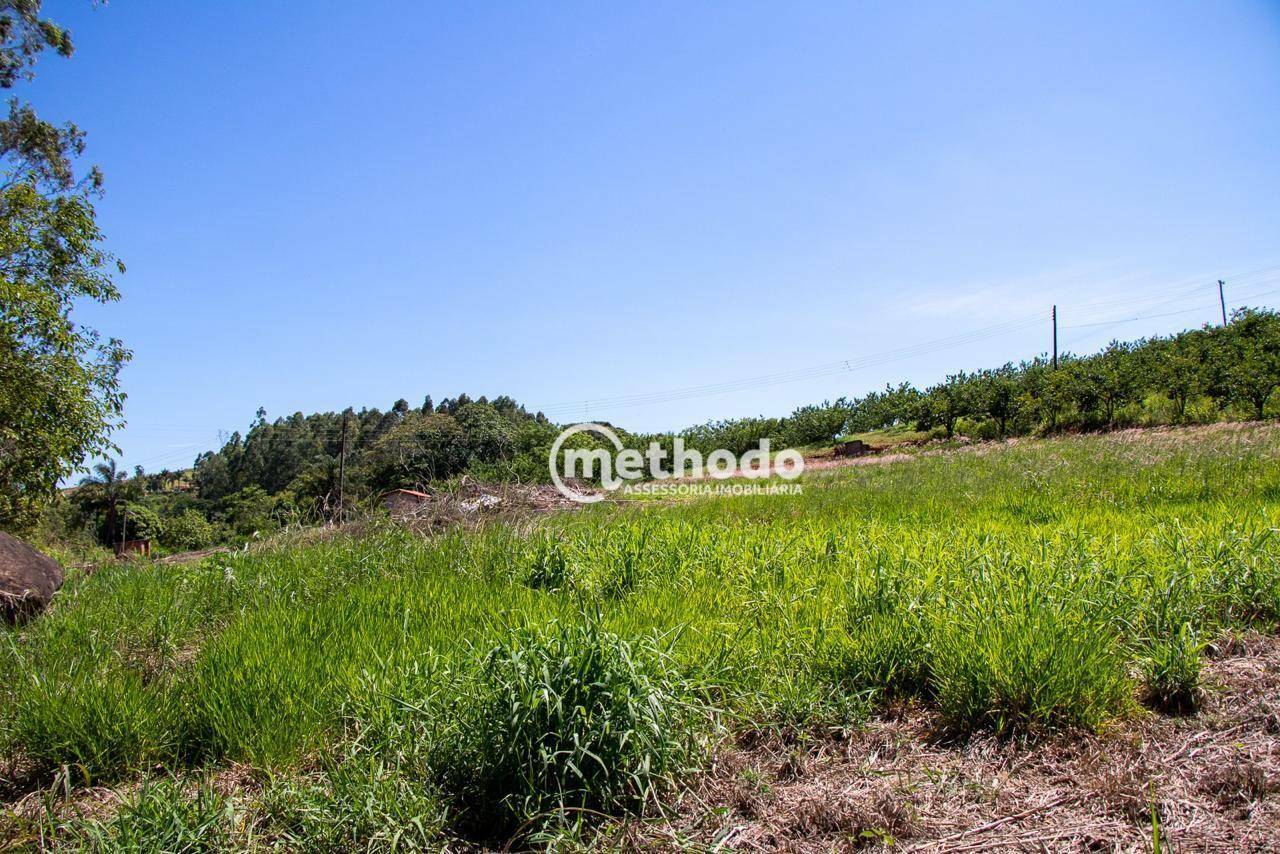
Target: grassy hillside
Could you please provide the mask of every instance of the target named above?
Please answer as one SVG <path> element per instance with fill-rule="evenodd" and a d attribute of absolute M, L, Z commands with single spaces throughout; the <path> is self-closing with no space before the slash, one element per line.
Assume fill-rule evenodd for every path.
<path fill-rule="evenodd" d="M 190 566 L 110 567 L 70 582 L 52 612 L 0 644 L 0 743 L 19 793 L 59 777 L 70 792 L 104 784 L 127 792 L 122 806 L 84 818 L 53 802 L 46 811 L 12 811 L 3 825 L 13 839 L 53 838 L 64 844 L 304 845 L 313 849 L 383 848 L 461 838 L 484 843 L 570 832 L 583 819 L 646 808 L 702 763 L 723 733 L 758 726 L 852 726 L 891 699 L 910 698 L 936 710 L 951 732 L 1033 736 L 1064 729 L 1096 731 L 1136 714 L 1141 702 L 1170 713 L 1198 704 L 1201 645 L 1224 632 L 1280 619 L 1280 429 L 1236 424 L 1199 429 L 983 445 L 955 453 L 813 472 L 802 479 L 806 494 L 604 506 L 547 519 L 529 531 L 499 526 L 423 540 L 389 527 L 219 556 Z"/>

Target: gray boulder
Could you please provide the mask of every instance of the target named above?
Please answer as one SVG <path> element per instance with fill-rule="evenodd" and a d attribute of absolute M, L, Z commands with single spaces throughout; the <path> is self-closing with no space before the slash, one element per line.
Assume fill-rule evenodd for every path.
<path fill-rule="evenodd" d="M 63 570 L 59 563 L 24 542 L 0 531 L 0 621 L 14 623 L 38 614 L 46 608 L 64 580 Z"/>

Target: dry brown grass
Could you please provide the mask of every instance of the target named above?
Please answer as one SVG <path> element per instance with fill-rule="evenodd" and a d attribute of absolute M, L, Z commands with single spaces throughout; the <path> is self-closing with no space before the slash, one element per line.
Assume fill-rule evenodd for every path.
<path fill-rule="evenodd" d="M 821 851 L 888 848 L 913 851 L 1060 850 L 1151 851 L 1154 814 L 1162 837 L 1175 851 L 1276 851 L 1280 844 L 1280 638 L 1252 634 L 1220 641 L 1205 669 L 1211 689 L 1204 710 L 1190 718 L 1145 714 L 1100 736 L 1066 735 L 1032 744 L 981 737 L 957 744 L 939 740 L 937 723 L 929 712 L 915 707 L 873 721 L 856 733 L 815 737 L 750 734 L 720 752 L 708 773 L 683 796 L 669 817 L 616 825 L 606 833 L 611 845 L 662 850 L 723 846 L 740 851 Z"/>

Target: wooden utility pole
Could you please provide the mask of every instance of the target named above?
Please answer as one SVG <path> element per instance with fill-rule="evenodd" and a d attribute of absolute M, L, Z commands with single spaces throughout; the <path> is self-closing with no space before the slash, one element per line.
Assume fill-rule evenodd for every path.
<path fill-rule="evenodd" d="M 1227 325 L 1227 315 L 1225 307 L 1224 287 L 1225 283 L 1224 280 L 1219 279 L 1218 282 L 1221 309 L 1222 313 L 1222 323 L 1224 327 Z"/>
<path fill-rule="evenodd" d="M 339 518 L 343 519 L 344 515 L 345 460 L 347 455 L 347 445 L 348 427 L 350 410 L 348 408 L 343 414 L 337 493 Z"/>
<path fill-rule="evenodd" d="M 1057 309 L 1055 304 L 1051 310 L 1052 322 L 1052 367 L 1056 370 L 1058 366 L 1058 336 Z"/>

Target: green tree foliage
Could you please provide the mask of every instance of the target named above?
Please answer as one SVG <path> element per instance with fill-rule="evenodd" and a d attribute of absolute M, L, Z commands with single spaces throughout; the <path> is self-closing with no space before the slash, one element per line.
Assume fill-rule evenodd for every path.
<path fill-rule="evenodd" d="M 782 419 L 761 417 L 723 420 L 692 427 L 680 432 L 686 446 L 705 455 L 722 448 L 736 455 L 758 448 L 761 441 L 767 439 L 775 446 L 781 445 L 784 425 Z"/>
<path fill-rule="evenodd" d="M 1224 367 L 1225 385 L 1227 400 L 1252 408 L 1252 414 L 1261 419 L 1264 415 L 1267 404 L 1280 382 L 1280 317 L 1273 313 L 1247 309 L 1235 312 L 1231 327 L 1233 334 L 1225 338 L 1222 351 L 1215 361 Z"/>
<path fill-rule="evenodd" d="M 272 495 L 259 486 L 253 485 L 245 488 L 225 498 L 218 514 L 223 522 L 236 534 L 242 537 L 250 537 L 274 531 L 296 518 L 296 510 L 288 492 Z"/>
<path fill-rule="evenodd" d="M 873 392 L 850 405 L 850 412 L 845 429 L 850 432 L 866 432 L 910 423 L 919 419 L 923 398 L 920 392 L 908 383 L 903 383 L 896 387 L 887 384 L 883 392 Z"/>
<path fill-rule="evenodd" d="M 508 460 L 514 451 L 514 427 L 511 421 L 505 417 L 491 404 L 476 402 L 458 409 L 456 419 L 466 438 L 465 444 L 468 451 L 468 461 L 492 463 Z"/>
<path fill-rule="evenodd" d="M 1209 399 L 1216 403 L 1220 417 L 1264 417 L 1280 380 L 1280 315 L 1270 310 L 1240 309 L 1227 327 L 1215 326 L 1131 343 L 1113 342 L 1097 354 L 1081 357 L 1064 354 L 1057 369 L 1043 358 L 970 374 L 959 372 L 921 393 L 905 383 L 852 401 L 846 426 L 853 431 L 873 430 L 913 421 L 920 430 L 938 429 L 949 438 L 962 428 L 994 436 L 1040 431 L 1109 428 L 1143 419 L 1141 423 L 1182 422 L 1191 418 L 1193 402 L 1198 416 Z M 1148 408 L 1148 400 L 1164 401 L 1165 415 Z"/>
<path fill-rule="evenodd" d="M 976 411 L 987 415 L 996 423 L 1000 438 L 1008 435 L 1009 422 L 1016 418 L 1021 410 L 1021 386 L 1018 375 L 1011 364 L 1007 364 L 1001 368 L 981 371 L 976 378 Z"/>
<path fill-rule="evenodd" d="M 349 412 L 345 495 L 348 500 L 365 500 L 391 488 L 422 486 L 475 470 L 487 477 L 545 481 L 547 477 L 547 452 L 557 432 L 541 414 L 532 415 L 509 396 L 475 400 L 464 394 L 436 405 L 413 408 L 401 399 L 385 412 L 375 408 Z M 342 445 L 343 413 L 296 414 L 271 421 L 261 409 L 245 435 L 233 434 L 220 450 L 198 456 L 192 478 L 204 509 L 213 518 L 228 517 L 227 501 L 253 486 L 270 495 L 289 494 L 291 506 L 304 517 L 317 518 L 336 501 L 338 461 Z"/>
<path fill-rule="evenodd" d="M 947 438 L 953 437 L 958 421 L 975 411 L 976 380 L 963 372 L 947 376 L 945 381 L 928 389 L 923 398 L 915 409 L 916 420 L 922 428 L 942 427 Z"/>
<path fill-rule="evenodd" d="M 81 480 L 77 496 L 86 518 L 100 513 L 102 519 L 101 536 L 107 543 L 118 539 L 117 517 L 120 502 L 124 499 L 129 491 L 126 487 L 127 474 L 117 468 L 116 460 L 108 460 L 93 467 L 92 473 Z"/>
<path fill-rule="evenodd" d="M 1206 349 L 1204 336 L 1196 331 L 1156 342 L 1146 354 L 1150 377 L 1158 390 L 1166 394 L 1174 404 L 1175 422 L 1185 421 L 1188 403 L 1207 390 L 1206 356 L 1219 350 Z"/>
<path fill-rule="evenodd" d="M 1114 425 L 1117 410 L 1132 400 L 1139 386 L 1139 375 L 1136 362 L 1130 355 L 1131 349 L 1128 345 L 1113 341 L 1102 353 L 1086 362 L 1092 367 L 1089 373 L 1095 385 L 1096 391 L 1107 426 Z"/>
<path fill-rule="evenodd" d="M 159 539 L 163 536 L 164 525 L 158 512 L 145 504 L 129 502 L 122 509 L 122 517 L 123 539 L 129 540 L 152 539 Z"/>
<path fill-rule="evenodd" d="M 981 437 L 1096 429 L 1199 418 L 1261 417 L 1276 405 L 1275 389 L 1280 382 L 1280 316 L 1271 311 L 1242 310 L 1230 324 L 1126 344 L 1114 342 L 1092 356 L 1063 355 L 1057 368 L 1043 358 L 970 373 L 961 371 L 922 391 L 906 382 L 857 398 L 799 407 L 786 418 L 743 418 L 709 422 L 675 433 L 645 435 L 614 428 L 626 447 L 642 451 L 654 440 L 670 454 L 676 438 L 705 455 L 721 447 L 741 456 L 767 438 L 774 449 L 828 443 L 843 434 L 907 426 L 952 437 L 960 433 Z M 322 519 L 335 501 L 343 419 L 341 412 L 301 414 L 270 420 L 260 409 L 246 434 L 233 434 L 220 450 L 200 456 L 190 479 L 195 489 L 178 488 L 169 498 L 155 492 L 176 487 L 173 475 L 140 475 L 112 487 L 101 481 L 84 493 L 82 517 L 106 529 L 107 489 L 137 489 L 160 513 L 166 532 L 190 509 L 237 538 L 263 533 L 293 519 Z M 344 500 L 350 502 L 369 501 L 388 489 L 422 487 L 465 474 L 483 480 L 546 482 L 548 450 L 561 428 L 506 396 L 473 398 L 462 394 L 414 408 L 402 399 L 385 412 L 375 408 L 349 412 Z M 592 437 L 579 434 L 570 443 L 579 447 L 594 446 Z"/>
<path fill-rule="evenodd" d="M 379 436 L 370 450 L 366 473 L 370 482 L 379 486 L 401 485 L 416 486 L 455 476 L 463 471 L 470 457 L 470 451 L 463 429 L 452 415 L 438 412 L 430 415 L 416 414 L 406 418 L 393 429 Z"/>
<path fill-rule="evenodd" d="M 1070 370 L 1054 369 L 1051 364 L 1042 359 L 1037 359 L 1022 368 L 1024 411 L 1033 423 L 1041 423 L 1048 432 L 1056 430 L 1060 419 L 1071 405 L 1073 376 Z"/>
<path fill-rule="evenodd" d="M 847 400 L 842 398 L 833 403 L 826 401 L 819 405 L 811 405 L 799 407 L 787 418 L 782 426 L 783 439 L 789 446 L 801 446 L 829 444 L 843 433 L 852 410 Z"/>
<path fill-rule="evenodd" d="M 0 119 L 0 353 L 0 528 L 19 529 L 30 526 L 61 480 L 76 470 L 85 458 L 111 451 L 110 432 L 119 423 L 123 401 L 117 375 L 130 354 L 117 339 L 102 340 L 97 332 L 74 323 L 70 315 L 77 300 L 112 302 L 120 297 L 111 275 L 123 269 L 105 249 L 92 202 L 101 192 L 101 175 L 95 167 L 78 173 L 77 163 L 84 150 L 84 133 L 73 124 L 57 126 L 39 118 L 31 106 L 11 98 L 7 118 Z M 41 0 L 0 2 L 0 87 L 9 88 L 31 78 L 36 60 L 46 49 L 68 57 L 72 51 L 70 36 L 53 22 L 41 17 Z"/>

